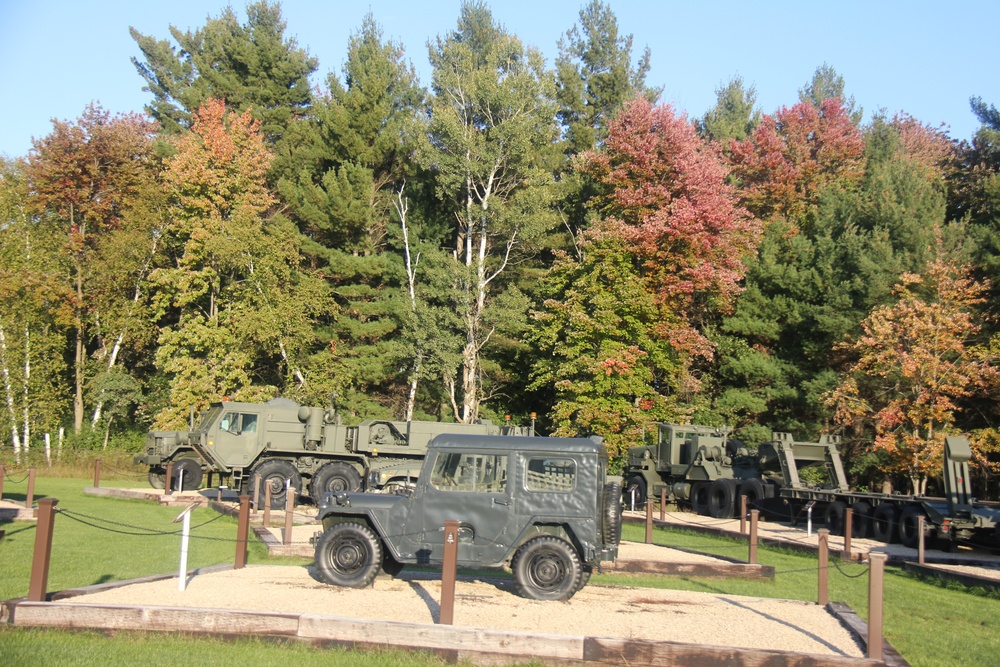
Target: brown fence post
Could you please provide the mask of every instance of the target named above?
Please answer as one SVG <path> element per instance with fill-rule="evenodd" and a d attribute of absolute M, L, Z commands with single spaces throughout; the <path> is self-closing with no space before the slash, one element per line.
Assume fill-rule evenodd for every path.
<path fill-rule="evenodd" d="M 441 597 L 439 619 L 440 624 L 452 625 L 453 621 L 457 560 L 457 549 L 459 520 L 446 520 L 444 524 L 444 548 L 442 572 Z"/>
<path fill-rule="evenodd" d="M 925 564 L 925 522 L 926 518 L 921 514 L 918 518 L 918 564 L 923 565 Z"/>
<path fill-rule="evenodd" d="M 94 481 L 93 488 L 99 488 L 101 468 L 101 459 L 97 458 L 95 462 Z"/>
<path fill-rule="evenodd" d="M 661 488 L 660 501 L 660 512 L 659 517 L 661 522 L 665 521 L 666 492 L 666 487 Z"/>
<path fill-rule="evenodd" d="M 59 499 L 49 498 L 44 498 L 39 501 L 39 514 L 36 528 L 34 552 L 29 586 L 28 601 L 45 602 L 51 552 L 54 522 L 54 508 Z"/>
<path fill-rule="evenodd" d="M 652 544 L 653 513 L 653 499 L 647 499 L 646 514 L 645 544 Z"/>
<path fill-rule="evenodd" d="M 266 481 L 264 485 L 264 508 L 263 525 L 269 529 L 271 525 L 271 496 L 272 494 L 270 481 Z"/>
<path fill-rule="evenodd" d="M 247 559 L 249 524 L 249 496 L 245 494 L 241 494 L 239 500 L 238 528 L 237 541 L 234 569 L 241 569 L 246 566 Z"/>
<path fill-rule="evenodd" d="M 285 514 L 283 545 L 290 545 L 293 528 L 293 520 L 295 504 L 296 500 L 294 490 L 290 486 L 286 491 Z"/>
<path fill-rule="evenodd" d="M 3 494 L 3 486 L 6 475 L 5 465 L 0 462 L 0 500 L 2 500 Z"/>
<path fill-rule="evenodd" d="M 28 468 L 28 476 L 27 491 L 25 503 L 25 507 L 30 510 L 33 508 L 34 502 L 34 493 L 36 470 L 35 465 Z"/>
<path fill-rule="evenodd" d="M 853 526 L 853 510 L 849 507 L 845 509 L 844 516 L 844 525 L 843 529 L 844 543 L 844 547 L 841 556 L 842 560 L 851 560 L 852 554 L 851 542 Z"/>
<path fill-rule="evenodd" d="M 750 526 L 749 547 L 748 564 L 757 564 L 758 530 L 758 526 L 759 510 L 754 509 L 750 513 Z"/>
<path fill-rule="evenodd" d="M 884 578 L 884 566 L 887 558 L 886 554 L 870 553 L 869 601 L 867 651 L 867 658 L 874 660 L 882 660 L 883 654 L 883 641 L 882 632 L 883 628 Z"/>
<path fill-rule="evenodd" d="M 740 534 L 746 534 L 746 525 L 748 498 L 745 494 L 740 496 Z"/>
<path fill-rule="evenodd" d="M 165 472 L 165 478 L 164 495 L 168 496 L 172 494 L 172 492 L 173 462 L 167 464 Z"/>
<path fill-rule="evenodd" d="M 825 606 L 828 602 L 828 547 L 829 529 L 819 529 L 818 534 L 819 543 L 818 550 L 819 567 L 818 570 L 818 605 Z"/>
<path fill-rule="evenodd" d="M 253 476 L 253 514 L 258 514 L 260 504 L 259 502 L 260 498 L 261 475 L 258 473 Z"/>

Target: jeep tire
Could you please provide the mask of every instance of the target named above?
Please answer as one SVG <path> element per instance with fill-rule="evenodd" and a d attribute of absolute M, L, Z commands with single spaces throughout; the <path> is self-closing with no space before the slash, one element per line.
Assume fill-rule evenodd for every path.
<path fill-rule="evenodd" d="M 622 526 L 622 494 L 621 485 L 617 482 L 610 482 L 605 485 L 603 504 L 603 513 L 602 540 L 605 544 L 616 545 L 620 543 Z"/>
<path fill-rule="evenodd" d="M 550 536 L 540 536 L 529 541 L 519 548 L 513 559 L 511 567 L 514 575 L 515 589 L 520 596 L 531 599 L 549 601 L 569 600 L 582 586 L 582 567 L 575 549 L 563 539 Z"/>
<path fill-rule="evenodd" d="M 371 585 L 383 565 L 382 545 L 379 539 L 369 527 L 357 522 L 350 521 L 336 524 L 324 532 L 316 543 L 315 560 L 317 571 L 323 581 L 332 585 L 357 588 L 364 588 Z"/>

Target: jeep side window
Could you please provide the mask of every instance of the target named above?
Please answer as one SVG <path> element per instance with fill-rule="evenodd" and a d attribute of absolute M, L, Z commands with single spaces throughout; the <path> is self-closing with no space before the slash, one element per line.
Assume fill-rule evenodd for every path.
<path fill-rule="evenodd" d="M 507 456 L 467 453 L 440 453 L 437 458 L 429 482 L 437 490 L 491 493 L 502 492 L 505 490 L 507 471 Z"/>
<path fill-rule="evenodd" d="M 541 458 L 528 459 L 525 480 L 526 487 L 529 491 L 566 492 L 572 491 L 575 486 L 576 472 L 576 462 L 571 459 Z"/>

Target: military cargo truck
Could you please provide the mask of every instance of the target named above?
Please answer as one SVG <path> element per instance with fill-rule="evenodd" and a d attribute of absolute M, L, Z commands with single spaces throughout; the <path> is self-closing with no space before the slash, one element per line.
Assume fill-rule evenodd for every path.
<path fill-rule="evenodd" d="M 528 434 L 530 429 L 511 426 L 500 427 L 484 420 L 474 424 L 413 421 L 366 420 L 355 426 L 344 426 L 334 410 L 303 406 L 289 399 L 275 399 L 266 403 L 221 402 L 212 404 L 189 431 L 149 432 L 141 452 L 134 457 L 134 463 L 149 466 L 149 483 L 155 488 L 163 488 L 167 463 L 173 463 L 172 487 L 199 488 L 206 472 L 216 473 L 234 488 L 249 491 L 249 486 L 257 473 L 270 488 L 273 508 L 283 508 L 288 487 L 298 496 L 305 490 L 317 503 L 325 492 L 357 491 L 368 477 L 370 490 L 413 483 L 413 471 L 423 458 L 428 442 L 442 432 L 489 435 Z M 397 470 L 399 474 L 367 475 L 373 468 Z"/>
<path fill-rule="evenodd" d="M 381 570 L 394 575 L 407 564 L 443 564 L 445 520 L 459 520 L 457 554 L 459 567 L 509 567 L 514 575 L 515 588 L 521 596 L 541 600 L 567 600 L 586 584 L 594 567 L 616 558 L 621 534 L 621 484 L 607 477 L 607 453 L 599 438 L 550 438 L 502 437 L 446 433 L 432 439 L 412 494 L 404 495 L 336 493 L 323 495 L 317 515 L 325 530 L 314 540 L 316 569 L 323 581 L 336 586 L 367 587 Z"/>

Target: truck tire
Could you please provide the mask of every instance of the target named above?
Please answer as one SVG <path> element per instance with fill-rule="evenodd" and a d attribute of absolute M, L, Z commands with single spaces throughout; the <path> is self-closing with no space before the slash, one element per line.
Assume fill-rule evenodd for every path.
<path fill-rule="evenodd" d="M 747 479 L 740 483 L 737 496 L 737 507 L 741 507 L 739 500 L 739 496 L 747 496 L 747 510 L 760 509 L 765 496 L 765 492 L 763 484 L 758 478 Z"/>
<path fill-rule="evenodd" d="M 832 535 L 843 535 L 846 505 L 843 501 L 836 500 L 827 504 L 824 515 L 824 520 L 825 526 Z"/>
<path fill-rule="evenodd" d="M 165 488 L 165 475 L 166 477 L 165 469 L 159 467 L 157 468 L 150 468 L 148 475 L 148 480 L 150 485 L 153 489 L 162 490 Z"/>
<path fill-rule="evenodd" d="M 899 510 L 893 505 L 889 503 L 882 503 L 877 506 L 873 512 L 872 525 L 872 535 L 875 540 L 886 543 L 893 543 L 898 541 L 898 528 Z"/>
<path fill-rule="evenodd" d="M 645 479 L 639 475 L 633 475 L 629 479 L 627 488 L 625 494 L 625 503 L 632 509 L 637 509 L 644 508 L 646 502 L 647 490 Z M 634 507 L 632 504 L 634 500 Z"/>
<path fill-rule="evenodd" d="M 900 513 L 898 530 L 900 542 L 903 546 L 914 549 L 918 548 L 920 539 L 919 524 L 919 518 L 926 515 L 921 507 L 913 505 L 906 508 Z"/>
<path fill-rule="evenodd" d="M 867 538 L 871 532 L 873 507 L 866 501 L 858 501 L 852 505 L 852 512 L 853 516 L 852 527 L 852 536 L 856 538 L 863 539 Z"/>
<path fill-rule="evenodd" d="M 711 483 L 708 489 L 708 512 L 711 517 L 717 519 L 729 519 L 733 518 L 734 510 L 736 483 L 735 480 L 725 479 L 717 479 Z"/>
<path fill-rule="evenodd" d="M 315 504 L 319 505 L 325 492 L 335 494 L 340 491 L 352 492 L 359 491 L 361 484 L 361 476 L 355 468 L 346 462 L 330 462 L 322 466 L 314 475 L 310 483 L 310 494 Z"/>
<path fill-rule="evenodd" d="M 708 513 L 709 497 L 709 482 L 699 481 L 691 483 L 690 494 L 690 501 L 692 510 L 699 515 L 704 515 Z"/>
<path fill-rule="evenodd" d="M 193 459 L 187 458 L 182 458 L 173 462 L 173 475 L 171 487 L 174 491 L 181 489 L 181 475 L 183 472 L 183 490 L 196 490 L 200 488 L 203 477 L 201 465 Z"/>
<path fill-rule="evenodd" d="M 301 476 L 293 464 L 288 461 L 277 459 L 266 459 L 253 468 L 250 478 L 253 479 L 255 475 L 259 474 L 261 478 L 261 497 L 260 501 L 263 505 L 267 486 L 270 485 L 271 490 L 271 509 L 283 509 L 285 505 L 286 491 L 286 480 L 297 497 L 301 492 Z"/>
<path fill-rule="evenodd" d="M 605 485 L 603 504 L 603 520 L 602 541 L 606 544 L 616 545 L 620 543 L 622 526 L 622 499 L 621 485 L 617 482 L 610 482 Z"/>
<path fill-rule="evenodd" d="M 511 567 L 514 575 L 515 587 L 518 594 L 529 599 L 552 601 L 568 600 L 581 588 L 582 567 L 575 549 L 563 539 L 551 536 L 540 536 L 529 541 L 519 548 L 513 559 Z"/>
<path fill-rule="evenodd" d="M 360 523 L 351 521 L 336 524 L 324 532 L 316 542 L 315 561 L 317 571 L 323 581 L 332 585 L 357 588 L 364 588 L 371 585 L 383 565 L 382 545 L 375 533 L 367 526 Z"/>

